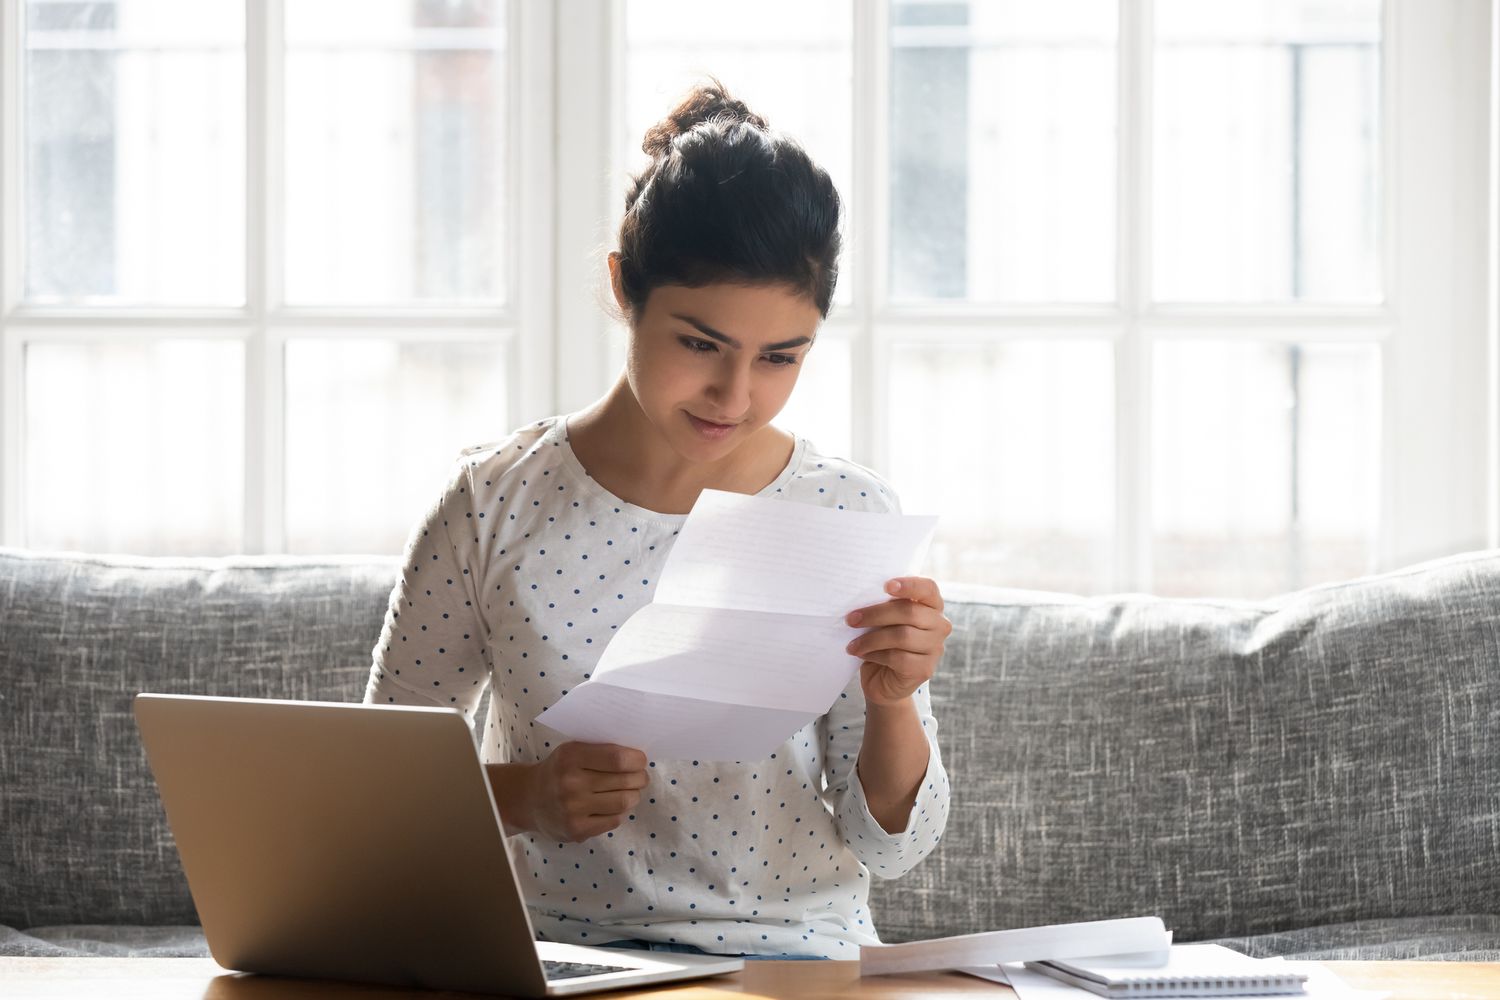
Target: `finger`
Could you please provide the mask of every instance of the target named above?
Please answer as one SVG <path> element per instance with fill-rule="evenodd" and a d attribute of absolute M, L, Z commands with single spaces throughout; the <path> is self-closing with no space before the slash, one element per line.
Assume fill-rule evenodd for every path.
<path fill-rule="evenodd" d="M 639 750 L 614 744 L 577 744 L 580 748 L 577 762 L 579 766 L 588 770 L 612 773 L 643 771 L 647 765 L 646 755 Z"/>
<path fill-rule="evenodd" d="M 867 654 L 863 658 L 863 665 L 876 664 L 893 672 L 903 680 L 917 685 L 931 679 L 935 662 L 932 657 L 904 650 L 881 650 Z"/>
<path fill-rule="evenodd" d="M 913 576 L 895 578 L 887 583 L 886 591 L 894 597 L 917 602 L 941 612 L 944 608 L 944 603 L 936 581 L 928 577 Z"/>
<path fill-rule="evenodd" d="M 909 600 L 894 599 L 852 612 L 844 619 L 848 625 L 866 628 L 895 624 L 907 624 L 922 628 L 938 630 L 946 628 L 946 619 L 940 611 L 928 605 Z"/>
<path fill-rule="evenodd" d="M 904 650 L 927 655 L 939 653 L 944 645 L 944 636 L 941 632 L 904 625 L 894 625 L 877 628 L 873 628 L 852 640 L 845 648 L 852 655 L 868 658 L 872 652 L 887 650 Z"/>
<path fill-rule="evenodd" d="M 648 773 L 644 771 L 612 772 L 584 772 L 589 791 L 595 793 L 622 791 L 637 791 L 645 787 L 649 781 Z"/>
<path fill-rule="evenodd" d="M 640 797 L 637 791 L 613 791 L 598 793 L 591 797 L 588 806 L 590 816 L 619 816 L 627 813 L 638 805 Z"/>

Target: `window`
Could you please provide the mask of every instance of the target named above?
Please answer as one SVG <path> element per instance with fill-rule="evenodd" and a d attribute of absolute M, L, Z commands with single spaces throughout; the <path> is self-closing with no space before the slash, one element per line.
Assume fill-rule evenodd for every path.
<path fill-rule="evenodd" d="M 24 4 L 22 143 L 20 159 L 23 200 L 23 301 L 34 304 L 239 305 L 245 301 L 245 52 L 244 17 L 234 0 L 206 0 L 200 3 L 94 3 L 30 0 Z"/>
<path fill-rule="evenodd" d="M 244 551 L 393 552 L 438 489 L 458 449 L 501 436 L 513 421 L 516 212 L 511 196 L 515 134 L 512 6 L 501 0 L 315 0 L 247 5 L 239 0 L 26 0 L 17 8 L 19 47 L 7 53 L 25 82 L 19 125 L 4 159 L 25 207 L 5 319 L 7 392 L 25 400 L 5 415 L 6 540 L 42 548 L 210 554 Z"/>
<path fill-rule="evenodd" d="M 943 515 L 929 570 L 941 579 L 1093 593 L 1131 588 L 1180 595 L 1260 596 L 1484 545 L 1483 469 L 1483 278 L 1461 251 L 1483 235 L 1439 190 L 1482 206 L 1481 177 L 1453 167 L 1484 162 L 1466 129 L 1483 136 L 1483 104 L 1461 82 L 1486 80 L 1482 30 L 1472 6 L 1355 0 L 1064 2 L 891 0 L 851 9 L 851 136 L 849 300 L 829 318 L 839 356 L 819 359 L 838 387 L 799 388 L 785 422 L 889 475 L 909 509 Z M 843 66 L 832 31 L 815 32 L 822 48 L 785 53 L 769 72 L 747 60 L 738 78 L 716 69 L 715 51 L 653 46 L 657 34 L 734 32 L 749 45 L 775 45 L 770 28 L 702 5 L 691 14 L 635 0 L 624 5 L 625 80 L 652 79 L 656 114 L 698 74 L 711 72 L 769 117 L 786 79 Z M 844 92 L 828 81 L 787 113 L 832 115 Z M 651 116 L 643 109 L 616 143 L 621 165 Z M 1455 51 L 1448 37 L 1477 38 Z"/>
<path fill-rule="evenodd" d="M 623 341 L 598 308 L 627 174 L 644 166 L 639 137 L 696 78 L 712 73 L 827 166 L 846 201 L 846 250 L 836 304 L 781 422 L 889 477 L 909 510 L 943 515 L 928 571 L 941 579 L 1092 593 L 1120 590 L 1254 597 L 1481 546 L 1486 542 L 1485 182 L 1489 14 L 1463 0 L 1054 0 L 849 0 L 728 6 L 663 0 L 611 0 L 579 9 L 531 0 L 8 0 L 5 11 L 0 402 L 0 541 L 34 547 L 169 553 L 396 551 L 460 448 L 498 438 L 522 420 L 585 406 L 616 376 Z"/>

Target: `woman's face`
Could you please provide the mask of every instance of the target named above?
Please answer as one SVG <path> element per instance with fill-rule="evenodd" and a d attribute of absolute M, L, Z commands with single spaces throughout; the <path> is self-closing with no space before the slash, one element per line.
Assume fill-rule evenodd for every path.
<path fill-rule="evenodd" d="M 693 461 L 712 462 L 727 456 L 780 412 L 790 395 L 822 317 L 810 300 L 785 286 L 716 284 L 697 288 L 665 286 L 653 290 L 639 315 L 634 316 L 626 369 L 629 383 L 644 413 L 678 454 Z"/>

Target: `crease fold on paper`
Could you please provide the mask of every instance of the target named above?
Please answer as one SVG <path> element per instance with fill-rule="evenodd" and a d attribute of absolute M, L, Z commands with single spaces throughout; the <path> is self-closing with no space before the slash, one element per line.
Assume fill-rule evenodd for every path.
<path fill-rule="evenodd" d="M 772 498 L 705 489 L 684 522 L 661 573 L 652 601 L 627 619 L 611 639 L 588 681 L 574 687 L 535 720 L 570 739 L 636 747 L 656 759 L 758 760 L 829 709 L 857 672 L 861 660 L 845 652 L 846 644 L 863 630 L 845 624 L 847 612 L 890 599 L 884 588 L 889 579 L 918 572 L 935 529 L 936 517 L 837 510 Z"/>

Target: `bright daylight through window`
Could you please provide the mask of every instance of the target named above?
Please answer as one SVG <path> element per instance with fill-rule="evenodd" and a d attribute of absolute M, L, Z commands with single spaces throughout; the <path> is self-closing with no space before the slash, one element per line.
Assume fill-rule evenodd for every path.
<path fill-rule="evenodd" d="M 626 175 L 644 165 L 638 137 L 685 88 L 712 73 L 827 166 L 844 199 L 846 242 L 836 299 L 781 424 L 887 475 L 909 511 L 942 515 L 928 570 L 938 579 L 1064 591 L 1261 597 L 1479 543 L 1469 510 L 1442 513 L 1401 464 L 1451 444 L 1456 477 L 1474 452 L 1442 423 L 1395 419 L 1437 397 L 1470 352 L 1465 314 L 1428 318 L 1423 303 L 1459 300 L 1424 268 L 1454 270 L 1454 255 L 1419 261 L 1392 237 L 1402 206 L 1426 220 L 1463 127 L 1403 148 L 1392 137 L 1433 127 L 1418 111 L 1450 86 L 1413 39 L 1449 31 L 1447 5 L 1374 0 L 890 0 L 768 1 L 748 8 L 674 0 L 609 3 L 605 65 L 581 84 L 558 68 L 587 30 L 544 5 L 490 0 L 18 0 L 7 189 L 23 211 L 6 213 L 5 391 L 15 394 L 0 441 L 5 544 L 154 554 L 396 552 L 459 449 L 504 437 L 532 400 L 557 403 L 556 368 L 620 356 L 622 339 L 599 310 L 597 336 L 528 328 L 525 309 L 599 292 L 567 280 L 578 247 L 602 253 L 617 228 Z M 608 217 L 539 212 L 523 178 L 575 162 L 590 134 L 607 135 L 608 159 L 587 171 Z M 1457 243 L 1480 233 L 1461 199 L 1451 204 Z M 547 117 L 580 85 L 565 129 Z M 1455 425 L 1478 397 L 1466 386 L 1455 393 Z"/>

